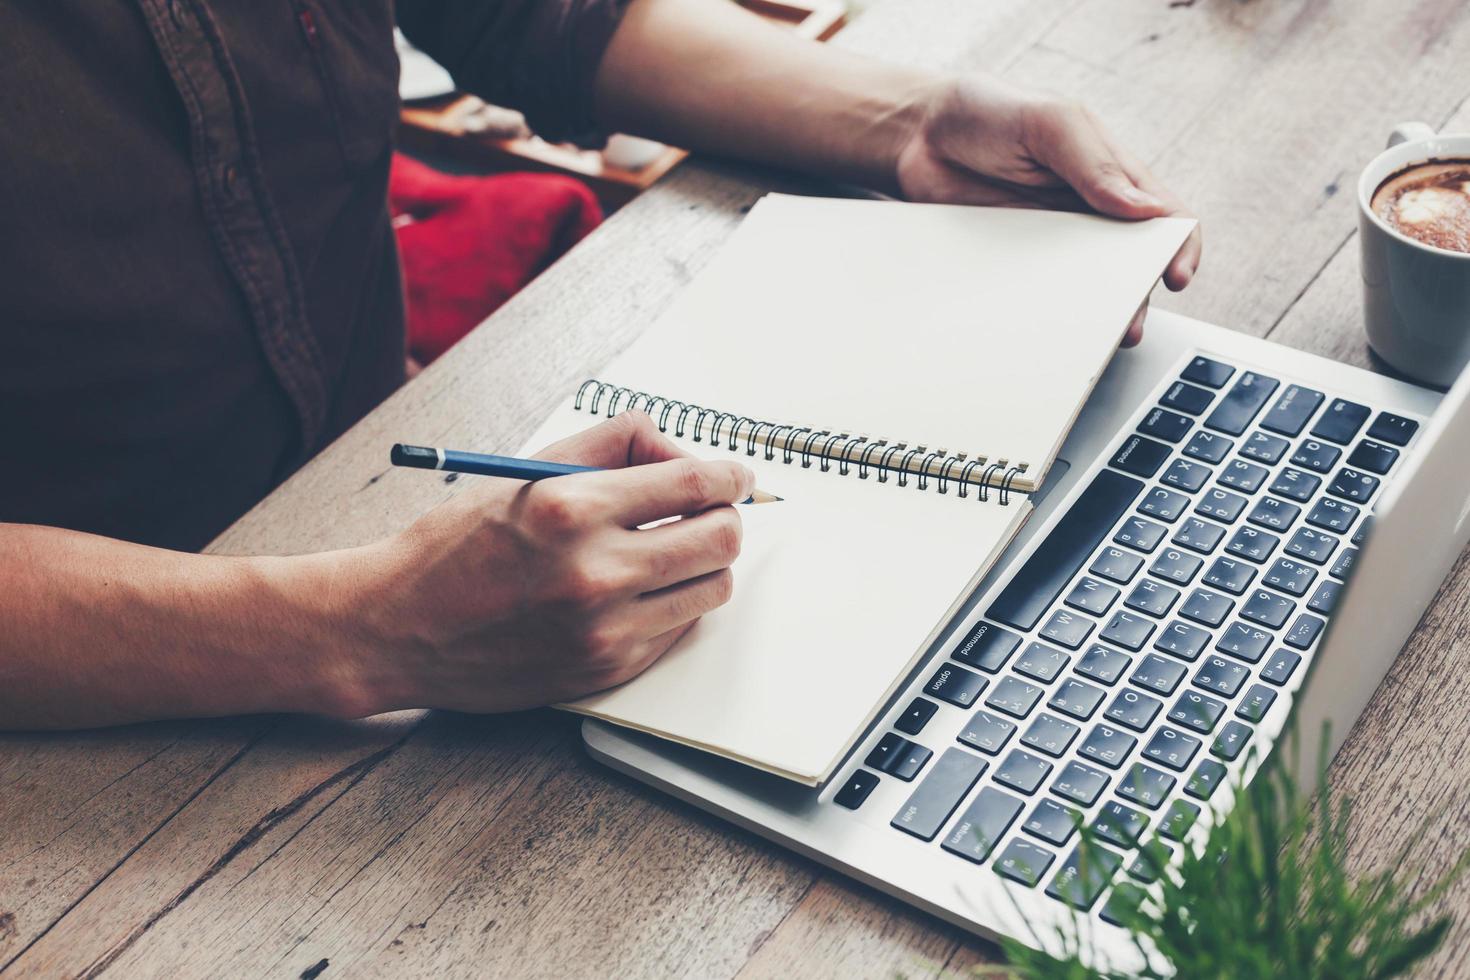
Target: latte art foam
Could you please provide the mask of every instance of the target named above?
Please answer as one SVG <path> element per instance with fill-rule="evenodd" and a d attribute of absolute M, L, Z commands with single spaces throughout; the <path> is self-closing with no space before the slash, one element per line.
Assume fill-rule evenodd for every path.
<path fill-rule="evenodd" d="M 1371 205 L 1376 214 L 1397 231 L 1431 246 L 1470 254 L 1470 159 L 1426 163 L 1410 168 L 1387 179 L 1373 194 Z"/>

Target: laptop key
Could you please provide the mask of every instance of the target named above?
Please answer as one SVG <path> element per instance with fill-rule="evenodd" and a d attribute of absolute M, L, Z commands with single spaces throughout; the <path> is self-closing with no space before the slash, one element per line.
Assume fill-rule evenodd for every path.
<path fill-rule="evenodd" d="M 1229 627 L 1216 643 L 1215 649 L 1250 663 L 1258 662 L 1272 642 L 1272 635 L 1237 620 Z"/>
<path fill-rule="evenodd" d="M 1134 763 L 1129 769 L 1118 787 L 1117 792 L 1119 796 L 1150 809 L 1157 809 L 1163 802 L 1176 783 L 1175 777 L 1141 763 Z"/>
<path fill-rule="evenodd" d="M 1247 519 L 1251 523 L 1274 530 L 1283 530 L 1291 525 L 1300 513 L 1299 506 L 1274 497 L 1266 496 L 1259 500 Z"/>
<path fill-rule="evenodd" d="M 1279 384 L 1278 380 L 1246 370 L 1220 401 L 1204 423 L 1208 427 L 1235 437 L 1242 434 L 1249 426 Z"/>
<path fill-rule="evenodd" d="M 1208 554 L 1216 548 L 1225 535 L 1225 528 L 1191 516 L 1180 528 L 1171 540 L 1174 543 L 1202 554 Z"/>
<path fill-rule="evenodd" d="M 995 772 L 993 778 L 998 782 L 1029 796 L 1033 794 L 1054 768 L 1050 762 L 1019 749 L 1013 749 Z"/>
<path fill-rule="evenodd" d="M 1299 597 L 1305 594 L 1318 574 L 1316 569 L 1309 565 L 1286 558 L 1278 558 L 1267 572 L 1262 580 L 1264 584 L 1293 596 Z"/>
<path fill-rule="evenodd" d="M 1297 618 L 1290 629 L 1283 636 L 1283 642 L 1289 646 L 1302 650 L 1308 649 L 1315 641 L 1325 626 L 1325 621 L 1317 617 L 1303 612 Z"/>
<path fill-rule="evenodd" d="M 1233 600 L 1201 588 L 1193 591 L 1180 610 L 1180 616 L 1212 628 L 1220 626 L 1229 614 L 1234 605 Z"/>
<path fill-rule="evenodd" d="M 1152 579 L 1144 579 L 1137 584 L 1123 603 L 1127 607 L 1157 617 L 1165 616 L 1180 596 L 1179 590 Z"/>
<path fill-rule="evenodd" d="M 1336 398 L 1329 406 L 1312 429 L 1311 434 L 1321 439 L 1345 445 L 1353 439 L 1370 414 L 1370 408 L 1341 398 Z"/>
<path fill-rule="evenodd" d="M 1249 670 L 1245 667 L 1211 654 L 1202 664 L 1191 683 L 1198 687 L 1231 698 L 1236 694 L 1249 675 Z"/>
<path fill-rule="evenodd" d="M 1246 693 L 1237 707 L 1235 713 L 1239 717 L 1250 723 L 1259 723 L 1264 717 L 1274 702 L 1277 696 L 1275 691 L 1261 684 L 1254 684 Z"/>
<path fill-rule="evenodd" d="M 1141 481 L 1104 469 L 1098 474 L 1052 529 L 1045 540 L 1027 559 L 987 611 L 988 618 L 1023 631 L 1031 630 L 1051 606 L 1079 568 L 1102 542 L 1116 521 L 1132 504 L 1144 487 Z"/>
<path fill-rule="evenodd" d="M 1224 779 L 1227 771 L 1224 765 L 1212 759 L 1204 759 L 1197 766 L 1184 788 L 1185 793 L 1197 799 L 1208 801 Z"/>
<path fill-rule="evenodd" d="M 979 757 L 958 748 L 951 748 L 944 751 L 929 774 L 914 790 L 891 822 L 891 826 L 926 841 L 932 840 L 974 786 L 987 767 L 987 762 Z"/>
<path fill-rule="evenodd" d="M 1290 436 L 1297 436 L 1325 398 L 1320 392 L 1291 383 L 1285 390 L 1262 419 L 1261 426 L 1271 431 Z"/>
<path fill-rule="evenodd" d="M 880 772 L 893 774 L 906 781 L 911 780 L 929 759 L 933 753 L 928 749 L 891 732 L 885 734 L 865 759 L 865 765 Z"/>
<path fill-rule="evenodd" d="M 1108 719 L 1139 732 L 1146 730 L 1163 705 L 1159 700 L 1131 689 L 1126 688 L 1118 693 L 1104 714 Z"/>
<path fill-rule="evenodd" d="M 1099 723 L 1091 730 L 1079 750 L 1079 754 L 1112 769 L 1118 769 L 1138 742 L 1134 736 L 1108 725 Z"/>
<path fill-rule="evenodd" d="M 1169 720 L 1177 724 L 1203 734 L 1209 734 L 1226 710 L 1226 704 L 1199 692 L 1186 688 L 1168 715 Z"/>
<path fill-rule="evenodd" d="M 1292 465 L 1320 473 L 1329 473 L 1341 456 L 1341 448 L 1311 438 L 1303 441 L 1291 458 Z"/>
<path fill-rule="evenodd" d="M 1156 624 L 1144 617 L 1124 611 L 1119 611 L 1113 615 L 1107 626 L 1099 633 L 1100 638 L 1134 652 L 1142 649 L 1156 628 Z"/>
<path fill-rule="evenodd" d="M 1067 750 L 1080 732 L 1079 727 L 1042 711 L 1034 720 L 1020 740 L 1023 744 L 1053 757 L 1059 757 Z"/>
<path fill-rule="evenodd" d="M 1196 822 L 1201 812 L 1201 808 L 1184 800 L 1174 800 L 1156 831 L 1160 836 L 1172 841 L 1181 842 Z"/>
<path fill-rule="evenodd" d="M 1314 612 L 1324 616 L 1330 615 L 1335 607 L 1337 598 L 1342 588 L 1342 582 L 1327 580 L 1321 583 L 1308 602 L 1307 608 Z"/>
<path fill-rule="evenodd" d="M 1145 497 L 1138 507 L 1139 512 L 1171 524 L 1178 519 L 1189 506 L 1189 498 L 1182 494 L 1159 487 L 1155 487 Z"/>
<path fill-rule="evenodd" d="M 1193 425 L 1193 419 L 1162 408 L 1155 407 L 1145 417 L 1138 427 L 1139 433 L 1171 443 L 1176 443 L 1183 439 Z"/>
<path fill-rule="evenodd" d="M 1195 433 L 1183 449 L 1183 455 L 1211 464 L 1216 464 L 1225 459 L 1235 445 L 1233 441 L 1217 433 L 1200 430 Z"/>
<path fill-rule="evenodd" d="M 1279 461 L 1290 447 L 1289 440 L 1258 431 L 1252 433 L 1241 446 L 1240 454 L 1248 458 L 1271 466 Z"/>
<path fill-rule="evenodd" d="M 1218 478 L 1218 483 L 1251 495 L 1262 486 L 1270 475 L 1270 471 L 1265 467 L 1238 459 L 1230 462 L 1221 471 Z"/>
<path fill-rule="evenodd" d="M 1263 563 L 1280 542 L 1279 537 L 1253 527 L 1243 526 L 1238 528 L 1225 549 L 1230 553 L 1256 563 Z"/>
<path fill-rule="evenodd" d="M 1250 564 L 1221 556 L 1215 560 L 1203 580 L 1206 583 L 1236 595 L 1241 595 L 1250 584 L 1256 574 L 1256 569 Z"/>
<path fill-rule="evenodd" d="M 1283 469 L 1269 487 L 1269 492 L 1299 502 L 1304 502 L 1310 499 L 1321 484 L 1321 478 L 1303 471 L 1288 467 Z"/>
<path fill-rule="evenodd" d="M 1212 392 L 1183 382 L 1174 382 L 1159 400 L 1163 406 L 1194 416 L 1201 414 L 1215 398 Z"/>
<path fill-rule="evenodd" d="M 1320 528 L 1340 534 L 1347 532 L 1360 513 L 1360 508 L 1330 497 L 1323 497 L 1316 502 L 1306 518 L 1308 523 Z"/>
<path fill-rule="evenodd" d="M 1304 527 L 1298 529 L 1285 546 L 1286 552 L 1319 566 L 1328 560 L 1339 544 L 1339 538 L 1308 528 Z"/>
<path fill-rule="evenodd" d="M 970 707 L 988 684 L 988 680 L 983 676 L 958 666 L 946 663 L 933 676 L 925 689 L 925 693 L 960 707 Z"/>
<path fill-rule="evenodd" d="M 1187 668 L 1176 661 L 1169 660 L 1154 654 L 1145 656 L 1129 678 L 1130 683 L 1158 694 L 1171 695 L 1187 672 Z"/>
<path fill-rule="evenodd" d="M 1068 763 L 1050 787 L 1051 791 L 1064 798 L 1084 806 L 1092 806 L 1106 788 L 1110 778 L 1107 773 L 1076 761 Z"/>
<path fill-rule="evenodd" d="M 1098 837 L 1121 848 L 1130 849 L 1137 845 L 1140 835 L 1150 821 L 1145 814 L 1111 799 L 1103 805 L 1092 826 Z"/>
<path fill-rule="evenodd" d="M 1347 460 L 1347 464 L 1352 467 L 1381 475 L 1386 474 L 1399 456 L 1399 450 L 1392 447 L 1365 439 L 1358 444 Z"/>
<path fill-rule="evenodd" d="M 904 712 L 894 721 L 894 728 L 908 735 L 918 735 L 937 710 L 936 704 L 923 698 L 914 698 Z"/>
<path fill-rule="evenodd" d="M 1369 428 L 1367 437 L 1399 447 L 1407 445 L 1418 428 L 1418 422 L 1385 411 L 1380 413 Z"/>
<path fill-rule="evenodd" d="M 1215 389 L 1221 388 L 1235 372 L 1235 367 L 1201 356 L 1195 356 L 1181 374 L 1183 380 L 1206 386 Z"/>
<path fill-rule="evenodd" d="M 1166 548 L 1154 562 L 1150 568 L 1150 573 L 1156 576 L 1182 585 L 1190 582 L 1202 566 L 1204 560 L 1171 548 Z"/>
<path fill-rule="evenodd" d="M 1053 680 L 1068 664 L 1070 657 L 1060 651 L 1041 643 L 1034 642 L 1028 645 L 1013 665 L 1013 670 L 1022 675 L 1047 683 Z"/>
<path fill-rule="evenodd" d="M 1361 545 L 1371 530 L 1373 522 L 1373 515 L 1370 513 L 1359 526 L 1357 531 L 1353 535 L 1351 541 L 1352 545 Z"/>
<path fill-rule="evenodd" d="M 1131 659 L 1124 654 L 1099 644 L 1093 644 L 1083 655 L 1076 667 L 1075 672 L 1109 686 L 1114 684 L 1131 663 Z"/>
<path fill-rule="evenodd" d="M 1100 616 L 1106 613 L 1118 598 L 1120 594 L 1119 589 L 1089 577 L 1082 577 L 1064 599 L 1065 604 L 1081 611 Z"/>
<path fill-rule="evenodd" d="M 880 780 L 878 776 L 864 769 L 856 769 L 843 786 L 833 797 L 834 802 L 850 810 L 857 810 L 866 800 Z"/>
<path fill-rule="evenodd" d="M 1021 801 L 991 786 L 984 786 L 972 803 L 963 813 L 941 846 L 944 850 L 976 863 L 983 863 L 993 850 L 995 845 L 1005 834 L 1023 808 Z"/>
<path fill-rule="evenodd" d="M 1355 503 L 1366 503 L 1372 496 L 1381 482 L 1378 478 L 1345 466 L 1336 476 L 1328 488 L 1329 493 Z"/>
<path fill-rule="evenodd" d="M 974 711 L 957 737 L 960 742 L 990 755 L 995 755 L 1001 750 L 1017 730 L 1017 726 L 1011 722 L 983 711 Z"/>
<path fill-rule="evenodd" d="M 1038 631 L 1040 635 L 1070 649 L 1078 649 L 1096 627 L 1096 622 L 1083 616 L 1058 609 Z"/>
<path fill-rule="evenodd" d="M 1105 696 L 1105 692 L 1101 689 L 1073 678 L 1067 678 L 1047 703 L 1048 707 L 1083 721 L 1089 719 L 1096 710 Z"/>
<path fill-rule="evenodd" d="M 1279 629 L 1294 610 L 1295 604 L 1289 599 L 1266 590 L 1258 589 L 1247 599 L 1240 612 L 1241 617 L 1271 629 Z"/>
<path fill-rule="evenodd" d="M 1209 468 L 1199 463 L 1183 459 L 1176 459 L 1160 478 L 1161 482 L 1189 493 L 1197 492 L 1208 480 L 1212 472 Z"/>
<path fill-rule="evenodd" d="M 1013 676 L 1007 675 L 998 682 L 984 702 L 986 706 L 1018 718 L 1026 717 L 1044 693 L 1044 689 L 1025 682 Z"/>
<path fill-rule="evenodd" d="M 1162 631 L 1154 644 L 1154 648 L 1172 655 L 1188 662 L 1193 662 L 1208 644 L 1210 637 L 1206 631 L 1182 622 L 1175 619 Z"/>
<path fill-rule="evenodd" d="M 1091 909 L 1111 881 L 1124 859 L 1119 855 L 1102 847 L 1080 845 L 1070 853 L 1045 891 L 1048 896 L 1082 911 Z"/>
<path fill-rule="evenodd" d="M 1149 884 L 1157 880 L 1162 869 L 1173 861 L 1175 853 L 1174 849 L 1155 836 L 1140 847 L 1133 860 L 1126 870 L 1128 875 L 1138 881 Z M 1134 888 L 1127 882 L 1121 882 L 1114 891 L 1114 898 L 1125 888 Z M 1147 895 L 1140 889 L 1135 889 L 1142 897 Z M 1107 919 L 1106 908 L 1103 917 Z M 1107 905 L 1112 906 L 1112 898 Z"/>
<path fill-rule="evenodd" d="M 1109 546 L 1101 551 L 1088 570 L 1092 574 L 1124 585 L 1133 578 L 1143 563 L 1142 556 Z"/>
<path fill-rule="evenodd" d="M 1172 451 L 1168 445 L 1133 433 L 1129 436 L 1110 460 L 1109 465 L 1125 472 L 1144 478 L 1151 478 L 1168 458 Z"/>
<path fill-rule="evenodd" d="M 1152 737 L 1142 753 L 1151 760 L 1181 773 L 1190 763 L 1202 745 L 1201 741 L 1193 736 L 1167 727 L 1161 727 Z M 1170 787 L 1174 784 L 1171 778 Z"/>
<path fill-rule="evenodd" d="M 1227 761 L 1231 761 L 1237 758 L 1249 740 L 1253 730 L 1245 724 L 1231 720 L 1227 722 L 1215 739 L 1210 750 L 1212 754 Z"/>
<path fill-rule="evenodd" d="M 1021 643 L 1021 637 L 1010 631 L 987 622 L 982 621 L 977 623 L 952 655 L 953 659 L 991 673 L 997 672 Z"/>
<path fill-rule="evenodd" d="M 1301 661 L 1300 655 L 1289 650 L 1279 649 L 1271 655 L 1265 666 L 1261 668 L 1260 675 L 1262 679 L 1278 686 L 1285 685 Z"/>
<path fill-rule="evenodd" d="M 1228 524 L 1235 521 L 1248 503 L 1248 498 L 1219 488 L 1212 488 L 1200 498 L 1195 508 L 1196 513 Z"/>
<path fill-rule="evenodd" d="M 1075 832 L 1081 820 L 1081 814 L 1076 810 L 1048 798 L 1041 798 L 1021 827 L 1024 831 L 1048 843 L 1059 846 L 1065 844 Z"/>
<path fill-rule="evenodd" d="M 993 866 L 995 871 L 1005 877 L 1027 887 L 1033 887 L 1039 882 L 1055 859 L 1055 855 L 1041 847 L 1021 838 L 1015 838 L 1007 845 Z"/>
<path fill-rule="evenodd" d="M 1328 574 L 1334 578 L 1346 581 L 1352 572 L 1359 550 L 1355 548 L 1350 548 L 1343 551 L 1333 565 Z"/>

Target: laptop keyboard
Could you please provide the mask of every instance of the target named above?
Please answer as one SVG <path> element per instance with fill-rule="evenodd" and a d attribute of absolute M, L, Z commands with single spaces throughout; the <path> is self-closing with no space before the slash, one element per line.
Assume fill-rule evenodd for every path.
<path fill-rule="evenodd" d="M 1379 489 L 1418 429 L 1419 422 L 1202 356 L 1189 362 L 985 610 L 836 792 L 833 803 L 857 811 L 886 778 L 914 784 L 890 825 L 899 832 L 1086 912 L 1114 885 L 1152 880 L 1142 848 L 1172 857 L 1280 694 L 1314 648 L 1353 563 Z M 926 746 L 925 730 L 941 710 L 964 713 L 956 743 Z M 1080 822 L 1113 848 L 1084 868 L 1076 842 Z M 1117 921 L 1103 902 L 1101 918 Z"/>

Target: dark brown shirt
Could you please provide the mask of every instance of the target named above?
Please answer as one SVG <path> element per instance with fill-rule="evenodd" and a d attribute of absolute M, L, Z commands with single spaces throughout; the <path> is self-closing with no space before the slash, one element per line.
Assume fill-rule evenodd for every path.
<path fill-rule="evenodd" d="M 198 549 L 402 382 L 403 310 L 396 250 L 386 210 L 386 182 L 398 105 L 393 0 L 11 0 L 0 5 L 0 173 L 0 521 L 58 525 L 181 549 Z M 398 0 L 396 17 L 412 39 L 452 70 L 462 87 L 526 111 L 532 125 L 549 137 L 596 140 L 590 83 L 625 0 Z"/>

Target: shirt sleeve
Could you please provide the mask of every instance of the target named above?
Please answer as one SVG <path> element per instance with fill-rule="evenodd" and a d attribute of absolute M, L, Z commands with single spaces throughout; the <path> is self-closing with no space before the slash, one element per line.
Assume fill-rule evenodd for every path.
<path fill-rule="evenodd" d="M 594 111 L 593 86 L 604 52 L 629 0 L 397 0 L 397 23 L 411 42 L 446 67 L 459 87 L 491 102 L 521 110 L 535 133 L 551 141 L 571 141 L 586 146 L 600 146 L 608 135 L 599 129 Z"/>

